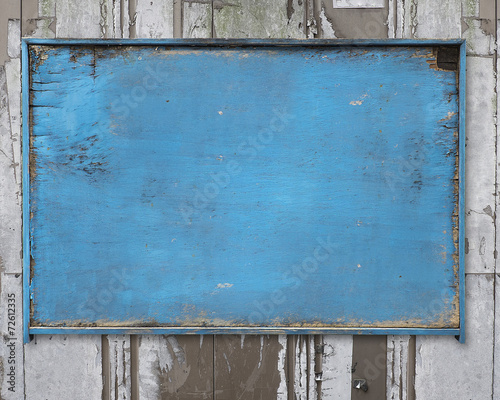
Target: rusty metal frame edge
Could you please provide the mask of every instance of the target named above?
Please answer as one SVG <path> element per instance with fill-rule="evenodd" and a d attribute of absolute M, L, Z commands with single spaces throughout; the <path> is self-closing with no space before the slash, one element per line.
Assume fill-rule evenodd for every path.
<path fill-rule="evenodd" d="M 465 137 L 466 43 L 465 39 L 379 39 L 375 40 L 367 39 L 251 39 L 54 39 L 22 38 L 22 175 L 23 209 L 22 213 L 23 225 L 22 233 L 23 245 L 23 343 L 29 343 L 31 335 L 40 334 L 218 334 L 336 334 L 363 335 L 454 335 L 460 343 L 465 343 L 465 254 L 464 250 L 465 228 L 464 216 L 465 208 Z M 29 149 L 29 62 L 28 49 L 29 45 L 115 45 L 133 46 L 140 45 L 201 46 L 273 47 L 280 46 L 445 46 L 459 46 L 459 109 L 460 115 L 459 138 L 459 197 L 458 201 L 459 229 L 458 247 L 459 257 L 459 328 L 316 328 L 264 327 L 169 327 L 134 328 L 122 327 L 30 327 L 30 307 L 31 295 L 30 257 L 29 172 Z"/>

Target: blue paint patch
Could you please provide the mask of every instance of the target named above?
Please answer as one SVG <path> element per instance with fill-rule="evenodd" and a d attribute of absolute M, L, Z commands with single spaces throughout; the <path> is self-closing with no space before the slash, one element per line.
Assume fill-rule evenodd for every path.
<path fill-rule="evenodd" d="M 372 329 L 447 329 L 454 335 L 460 327 L 459 290 L 459 244 L 457 220 L 464 212 L 457 208 L 458 192 L 459 128 L 463 125 L 456 71 L 432 68 L 436 47 L 411 45 L 309 46 L 293 42 L 288 46 L 185 46 L 181 42 L 135 46 L 72 46 L 62 43 L 52 46 L 30 45 L 30 133 L 30 177 L 25 166 L 24 182 L 30 182 L 30 233 L 32 265 L 32 326 L 87 326 L 234 327 Z"/>

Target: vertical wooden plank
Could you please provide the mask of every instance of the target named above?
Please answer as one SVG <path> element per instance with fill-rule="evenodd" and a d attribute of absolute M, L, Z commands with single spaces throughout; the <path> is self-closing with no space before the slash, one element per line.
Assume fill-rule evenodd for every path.
<path fill-rule="evenodd" d="M 293 372 L 294 375 L 289 388 L 290 393 L 293 393 L 294 398 L 298 400 L 314 400 L 318 398 L 318 384 L 320 380 L 316 381 L 316 369 L 315 362 L 316 358 L 315 341 L 314 335 L 298 335 L 293 337 L 293 341 L 294 351 L 289 354 L 294 357 Z"/>
<path fill-rule="evenodd" d="M 415 38 L 438 38 L 442 39 L 449 38 L 457 38 L 461 36 L 461 0 L 441 0 L 438 7 L 435 1 L 431 0 L 413 0 L 413 4 L 410 8 L 410 13 L 414 16 L 413 21 L 415 30 L 414 35 Z"/>
<path fill-rule="evenodd" d="M 2 306 L 0 309 L 0 330 L 2 334 L 2 339 L 0 347 L 0 399 L 7 400 L 19 400 L 24 399 L 24 364 L 22 334 L 22 275 L 6 273 L 2 272 L 0 276 L 0 303 Z M 0 71 L 0 89 L 2 78 Z"/>
<path fill-rule="evenodd" d="M 283 358 L 282 354 L 284 350 L 283 343 L 277 335 L 221 335 L 215 337 L 215 361 L 214 365 L 215 381 L 215 400 L 228 400 L 239 399 L 243 400 L 264 399 L 276 399 L 281 391 L 280 397 L 283 398 L 283 391 L 280 387 L 282 380 L 282 372 L 278 369 Z"/>
<path fill-rule="evenodd" d="M 100 3 L 93 0 L 57 0 L 55 4 L 56 26 L 56 36 L 59 38 L 98 38 L 103 36 L 105 29 L 102 24 Z"/>
<path fill-rule="evenodd" d="M 480 57 L 467 57 L 467 101 L 466 128 L 466 220 L 465 247 L 466 273 L 494 273 L 495 257 L 495 228 L 494 223 L 495 201 L 495 175 L 496 139 L 495 116 L 496 110 L 494 106 L 496 101 L 494 63 L 493 59 Z"/>
<path fill-rule="evenodd" d="M 173 9 L 174 11 L 173 0 L 158 1 L 158 0 L 136 0 L 134 17 L 135 21 L 135 30 L 137 38 L 169 38 L 173 37 L 173 24 L 174 20 Z"/>
<path fill-rule="evenodd" d="M 305 32 L 304 20 L 305 16 L 305 1 L 297 0 L 270 0 L 263 3 L 250 0 L 236 0 L 229 2 L 218 1 L 214 2 L 214 16 L 213 20 L 214 26 L 214 37 L 226 38 L 305 38 Z"/>
<path fill-rule="evenodd" d="M 466 278 L 466 310 L 465 314 L 466 328 L 466 344 L 461 344 L 455 339 L 451 337 L 417 336 L 416 341 L 416 374 L 415 387 L 417 399 L 492 399 L 493 346 L 494 312 L 494 280 L 492 274 L 469 274 Z"/>
<path fill-rule="evenodd" d="M 102 395 L 101 339 L 98 335 L 79 336 L 66 336 L 60 337 L 39 335 L 31 342 L 25 346 L 26 399 L 35 400 L 58 399 L 86 400 L 91 399 L 100 399 Z"/>
<path fill-rule="evenodd" d="M 210 38 L 212 35 L 212 4 L 193 1 L 183 1 L 183 38 Z"/>
<path fill-rule="evenodd" d="M 386 397 L 387 356 L 387 340 L 386 336 L 354 336 L 353 341 L 352 370 L 352 376 L 353 382 L 351 394 L 352 400 L 360 400 L 364 399 L 367 393 L 362 389 L 354 386 L 354 379 L 363 379 L 366 383 L 370 398 L 377 399 L 382 399 Z"/>
<path fill-rule="evenodd" d="M 414 366 L 415 359 L 411 349 L 414 344 L 415 338 L 408 335 L 400 336 L 391 335 L 387 337 L 387 379 L 386 383 L 387 391 L 387 400 L 402 400 L 410 398 L 413 392 Z"/>
<path fill-rule="evenodd" d="M 3 4 L 3 13 L 0 17 L 0 27 L 2 31 L 0 43 L 0 207 L 0 330 L 2 337 L 0 348 L 0 399 L 17 400 L 24 399 L 24 383 L 22 329 L 23 329 L 22 310 L 21 213 L 21 180 L 20 131 L 21 123 L 20 106 L 21 102 L 20 67 L 20 47 L 21 25 L 20 3 L 9 1 Z"/>
<path fill-rule="evenodd" d="M 352 357 L 352 349 L 353 339 L 352 335 L 325 335 L 323 338 L 324 349 L 323 350 L 322 382 L 321 399 L 344 400 L 350 400 L 351 396 L 351 379 Z"/>
<path fill-rule="evenodd" d="M 109 371 L 109 375 L 104 373 L 104 376 L 108 375 L 109 381 L 105 383 L 104 387 L 110 391 L 108 392 L 103 392 L 103 397 L 108 396 L 109 399 L 131 400 L 131 383 L 130 358 L 131 356 L 130 335 L 108 335 L 103 338 L 107 343 L 107 345 L 103 347 L 103 370 L 108 367 Z M 104 365 L 105 359 L 104 348 L 105 347 L 108 352 L 107 359 L 109 362 L 109 366 Z"/>
<path fill-rule="evenodd" d="M 139 336 L 139 349 L 138 353 L 139 371 L 138 381 L 139 385 L 139 396 L 140 400 L 151 399 L 157 400 L 206 399 L 212 399 L 213 387 L 213 336 L 165 336 L 161 335 L 153 336 Z"/>

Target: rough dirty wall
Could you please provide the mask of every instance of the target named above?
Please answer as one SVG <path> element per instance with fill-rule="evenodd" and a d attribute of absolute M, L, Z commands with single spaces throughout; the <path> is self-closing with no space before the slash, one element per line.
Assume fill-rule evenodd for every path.
<path fill-rule="evenodd" d="M 201 0 L 195 1 L 161 0 L 3 0 L 0 6 L 0 286 L 1 293 L 0 320 L 4 343 L 0 348 L 0 391 L 2 399 L 267 399 L 347 399 L 356 398 L 358 392 L 351 389 L 352 368 L 360 357 L 365 366 L 361 371 L 370 381 L 385 381 L 386 399 L 491 399 L 500 397 L 500 357 L 497 347 L 500 329 L 496 305 L 499 300 L 496 266 L 497 247 L 496 226 L 498 157 L 497 152 L 498 24 L 495 0 L 330 0 L 326 1 L 312 0 Z M 117 335 L 97 336 L 37 336 L 30 344 L 23 346 L 21 340 L 21 298 L 20 43 L 20 35 L 34 37 L 83 38 L 237 37 L 272 38 L 288 37 L 299 38 L 447 38 L 462 37 L 467 39 L 466 214 L 466 335 L 467 344 L 461 345 L 452 337 L 400 336 L 381 337 L 383 347 L 363 360 L 363 343 L 351 336 L 134 336 Z M 359 8 L 370 3 L 376 4 L 379 8 Z"/>

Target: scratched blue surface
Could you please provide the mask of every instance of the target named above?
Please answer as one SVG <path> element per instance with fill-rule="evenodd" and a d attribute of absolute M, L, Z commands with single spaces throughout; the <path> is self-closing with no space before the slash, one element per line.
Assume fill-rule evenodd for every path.
<path fill-rule="evenodd" d="M 32 265 L 33 325 L 216 326 L 458 327 L 458 291 L 456 234 L 456 166 L 459 114 L 456 72 L 432 68 L 430 47 L 350 47 L 204 48 L 139 46 L 135 47 L 37 46 L 31 49 L 31 111 L 30 230 Z"/>

